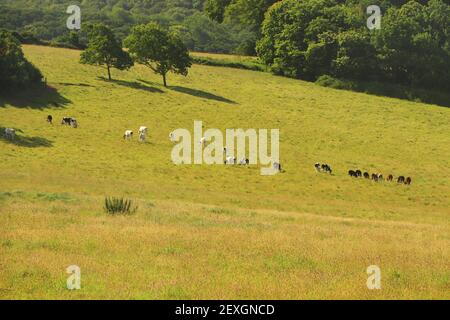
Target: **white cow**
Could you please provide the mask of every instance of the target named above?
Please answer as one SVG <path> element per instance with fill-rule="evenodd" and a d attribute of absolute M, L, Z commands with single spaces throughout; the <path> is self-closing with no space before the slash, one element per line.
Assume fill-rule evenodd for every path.
<path fill-rule="evenodd" d="M 175 142 L 175 135 L 172 131 L 169 135 L 169 138 L 171 142 Z"/>
<path fill-rule="evenodd" d="M 125 131 L 123 138 L 126 140 L 131 140 L 133 136 L 133 131 L 129 130 Z"/>
<path fill-rule="evenodd" d="M 225 164 L 232 165 L 236 164 L 236 157 L 230 156 L 229 155 L 226 159 Z"/>
<path fill-rule="evenodd" d="M 139 130 L 139 134 L 144 133 L 144 134 L 148 134 L 148 128 L 144 126 L 141 126 Z"/>
<path fill-rule="evenodd" d="M 203 145 L 206 143 L 206 137 L 202 137 L 199 142 L 202 146 Z"/>
<path fill-rule="evenodd" d="M 147 133 L 148 133 L 148 128 L 144 126 L 141 126 L 139 130 L 139 141 L 144 142 L 145 142 Z"/>
<path fill-rule="evenodd" d="M 245 158 L 243 158 L 239 161 L 239 165 L 247 165 L 249 164 L 249 160 Z"/>
<path fill-rule="evenodd" d="M 11 128 L 5 128 L 5 137 L 9 139 L 14 140 L 16 135 L 15 130 Z"/>

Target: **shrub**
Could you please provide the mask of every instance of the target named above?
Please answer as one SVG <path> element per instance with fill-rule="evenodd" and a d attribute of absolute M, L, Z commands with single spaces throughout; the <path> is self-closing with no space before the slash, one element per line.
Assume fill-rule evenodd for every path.
<path fill-rule="evenodd" d="M 249 61 L 231 61 L 216 59 L 205 57 L 193 57 L 193 63 L 196 64 L 210 66 L 225 67 L 232 68 L 241 69 L 264 72 L 267 71 L 267 67 L 261 63 Z"/>
<path fill-rule="evenodd" d="M 0 30 L 0 89 L 9 88 L 23 88 L 28 87 L 31 85 L 35 85 L 42 84 L 42 79 L 43 77 L 40 71 L 31 63 L 26 59 L 23 52 L 19 41 L 9 32 L 4 30 Z"/>
<path fill-rule="evenodd" d="M 105 211 L 110 214 L 114 215 L 119 214 L 132 214 L 136 212 L 137 210 L 137 206 L 132 206 L 132 202 L 133 201 L 122 198 L 113 198 L 115 197 L 110 198 L 106 197 L 105 200 Z"/>

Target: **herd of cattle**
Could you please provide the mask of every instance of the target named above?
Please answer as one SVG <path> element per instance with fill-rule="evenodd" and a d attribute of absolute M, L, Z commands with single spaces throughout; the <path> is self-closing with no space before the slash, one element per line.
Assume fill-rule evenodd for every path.
<path fill-rule="evenodd" d="M 348 176 L 355 178 L 363 178 L 377 182 L 384 181 L 385 179 L 383 175 L 379 173 L 374 173 L 370 175 L 368 172 L 363 172 L 358 169 L 356 170 L 348 170 Z M 227 157 L 223 164 L 236 165 L 249 165 L 249 159 L 244 158 L 238 161 L 236 157 L 228 155 L 227 148 L 224 148 L 224 153 Z M 316 171 L 319 172 L 332 174 L 334 172 L 328 164 L 324 164 L 316 163 L 314 166 Z M 78 123 L 76 119 L 71 117 L 63 117 L 60 125 L 67 125 L 77 129 Z M 144 126 L 141 126 L 138 131 L 139 135 L 139 141 L 145 142 L 148 132 L 148 128 Z M 16 131 L 12 128 L 5 128 L 4 133 L 5 138 L 12 140 L 14 140 L 16 136 Z M 398 184 L 402 184 L 411 185 L 412 181 L 411 177 L 400 176 L 396 179 Z M 131 140 L 134 134 L 132 130 L 126 130 L 123 136 L 123 140 Z M 273 168 L 281 172 L 282 171 L 282 167 L 280 163 L 275 163 Z M 48 123 L 53 124 L 53 116 L 48 114 L 47 121 Z M 394 177 L 391 173 L 386 179 L 386 181 L 390 182 L 394 181 Z M 205 144 L 207 138 L 202 138 L 199 143 L 201 144 Z M 172 132 L 169 136 L 170 140 L 174 142 L 174 136 Z"/>
<path fill-rule="evenodd" d="M 362 171 L 358 169 L 359 170 L 349 170 L 348 175 L 351 177 L 356 178 L 360 178 L 364 177 L 366 179 L 370 179 L 376 182 L 380 182 L 385 180 L 384 176 L 382 174 L 378 173 L 374 173 L 371 175 L 367 172 L 362 173 Z M 399 176 L 397 179 L 397 183 L 402 184 L 411 185 L 412 181 L 412 178 L 410 177 L 405 178 L 405 176 Z M 394 181 L 394 177 L 391 173 L 388 177 L 387 175 L 386 181 L 390 182 Z"/>
<path fill-rule="evenodd" d="M 144 126 L 141 126 L 138 131 L 139 135 L 139 141 L 144 142 L 145 142 L 148 132 L 148 128 Z M 126 140 L 130 140 L 133 138 L 134 132 L 131 130 L 126 130 L 123 136 L 123 139 Z"/>
<path fill-rule="evenodd" d="M 370 180 L 370 179 L 376 182 L 380 182 L 385 180 L 383 175 L 379 173 L 374 173 L 371 175 L 367 172 L 362 173 L 362 171 L 358 169 L 356 170 L 349 170 L 348 175 L 355 178 L 360 178 L 364 177 L 366 179 Z M 333 172 L 331 168 L 328 164 L 324 164 L 316 163 L 314 166 L 316 171 L 319 172 L 323 172 L 332 174 L 332 172 Z M 400 184 L 412 185 L 411 184 L 412 182 L 412 178 L 410 177 L 405 178 L 404 176 L 399 176 L 396 181 Z M 390 182 L 394 181 L 394 177 L 391 173 L 386 179 L 386 181 Z"/>

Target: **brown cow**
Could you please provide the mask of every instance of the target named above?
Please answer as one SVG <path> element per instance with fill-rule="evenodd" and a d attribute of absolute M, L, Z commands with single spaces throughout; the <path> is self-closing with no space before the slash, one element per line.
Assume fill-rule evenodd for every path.
<path fill-rule="evenodd" d="M 406 185 L 411 185 L 412 181 L 413 180 L 409 177 L 408 177 L 405 182 Z"/>

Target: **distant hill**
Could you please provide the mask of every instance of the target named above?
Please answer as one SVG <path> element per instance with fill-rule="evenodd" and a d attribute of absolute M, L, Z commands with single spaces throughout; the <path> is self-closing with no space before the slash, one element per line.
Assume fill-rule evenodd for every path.
<path fill-rule="evenodd" d="M 63 42 L 68 33 L 66 26 L 67 15 L 66 10 L 69 5 L 76 4 L 82 8 L 82 22 L 102 22 L 111 26 L 120 38 L 125 37 L 131 26 L 141 23 L 146 23 L 150 21 L 155 21 L 168 28 L 173 28 L 179 31 L 190 50 L 227 53 L 235 52 L 239 45 L 251 36 L 248 31 L 211 21 L 203 12 L 204 0 L 99 0 L 77 1 L 41 0 L 0 0 L 0 28 L 26 33 L 42 40 L 58 42 Z"/>

